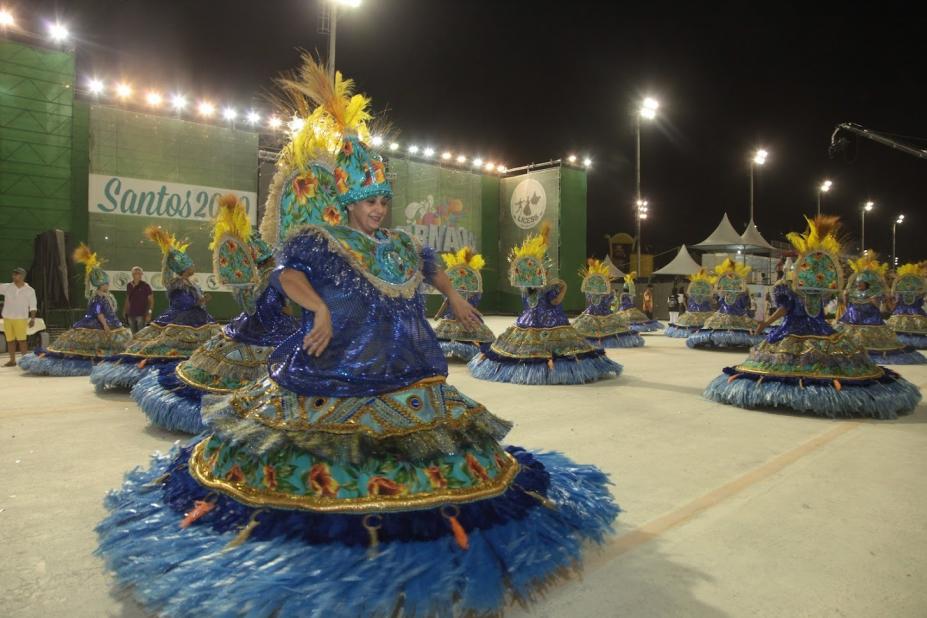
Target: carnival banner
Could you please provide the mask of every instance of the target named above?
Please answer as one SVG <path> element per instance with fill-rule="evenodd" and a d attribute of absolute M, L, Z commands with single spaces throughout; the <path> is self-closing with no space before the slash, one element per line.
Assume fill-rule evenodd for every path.
<path fill-rule="evenodd" d="M 506 177 L 501 180 L 501 197 L 499 211 L 500 256 L 503 260 L 507 259 L 513 247 L 522 242 L 528 235 L 538 233 L 545 222 L 550 225 L 549 255 L 553 262 L 552 277 L 559 277 L 560 201 L 560 186 L 561 172 L 560 167 Z M 500 289 L 513 294 L 520 293 L 509 284 L 507 276 L 502 278 Z M 504 273 L 506 268 L 500 268 L 500 273 Z"/>

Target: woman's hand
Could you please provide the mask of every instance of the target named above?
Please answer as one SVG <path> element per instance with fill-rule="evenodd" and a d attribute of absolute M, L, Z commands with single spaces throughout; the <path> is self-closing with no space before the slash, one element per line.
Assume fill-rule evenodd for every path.
<path fill-rule="evenodd" d="M 327 307 L 323 305 L 322 307 L 315 309 L 313 327 L 303 340 L 303 348 L 308 355 L 318 357 L 324 352 L 331 340 L 333 335 L 333 330 L 330 313 Z"/>
<path fill-rule="evenodd" d="M 456 319 L 471 329 L 478 329 L 482 321 L 480 313 L 458 293 L 447 296 L 447 301 Z"/>

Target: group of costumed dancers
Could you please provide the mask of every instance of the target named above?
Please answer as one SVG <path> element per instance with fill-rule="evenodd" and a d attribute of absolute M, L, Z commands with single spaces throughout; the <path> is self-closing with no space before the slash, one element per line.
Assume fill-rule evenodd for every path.
<path fill-rule="evenodd" d="M 196 435 L 190 442 L 153 457 L 149 468 L 129 471 L 121 488 L 106 497 L 107 516 L 98 526 L 99 552 L 115 575 L 149 610 L 167 615 L 200 614 L 394 616 L 497 614 L 511 601 L 524 602 L 581 564 L 584 544 L 604 540 L 618 514 L 605 473 L 556 453 L 540 453 L 502 443 L 512 425 L 447 383 L 448 360 L 464 361 L 475 378 L 518 384 L 580 384 L 620 375 L 622 368 L 605 350 L 640 347 L 657 324 L 634 307 L 634 275 L 615 288 L 606 265 L 592 258 L 580 270 L 587 308 L 571 323 L 562 306 L 567 283 L 556 277 L 545 228 L 525 239 L 509 256 L 509 282 L 522 293 L 523 311 L 512 326 L 496 338 L 479 315 L 484 259 L 470 247 L 440 257 L 403 231 L 384 228 L 392 192 L 382 159 L 367 145 L 370 101 L 308 57 L 299 72 L 278 80 L 306 122 L 283 149 L 258 235 L 235 196 L 223 196 L 212 234 L 213 273 L 232 290 L 243 312 L 222 328 L 209 314 L 184 243 L 159 226 L 145 232 L 163 253 L 162 273 L 170 308 L 133 336 L 119 322 L 101 258 L 82 244 L 74 258 L 84 264 L 89 301 L 86 315 L 51 345 L 21 359 L 22 369 L 40 375 L 88 375 L 99 390 L 127 389 L 155 426 Z M 704 391 L 708 399 L 745 408 L 776 409 L 833 417 L 893 418 L 912 411 L 920 400 L 918 388 L 878 363 L 925 362 L 913 348 L 927 348 L 927 271 L 920 265 L 901 266 L 889 291 L 883 266 L 870 256 L 854 262 L 846 296 L 849 306 L 836 328 L 824 318 L 824 305 L 844 289 L 836 220 L 822 216 L 789 238 L 799 255 L 793 273 L 774 287 L 776 313 L 759 323 L 747 316 L 746 269 L 730 261 L 691 277 L 687 310 L 666 332 L 696 347 L 752 347 L 745 362 L 725 369 Z M 446 297 L 433 330 L 425 316 L 423 282 Z M 886 324 L 878 312 L 878 299 L 889 294 L 896 296 L 895 312 Z"/>

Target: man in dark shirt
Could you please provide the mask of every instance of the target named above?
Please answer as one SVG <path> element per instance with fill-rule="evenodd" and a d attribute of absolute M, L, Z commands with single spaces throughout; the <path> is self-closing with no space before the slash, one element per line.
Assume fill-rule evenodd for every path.
<path fill-rule="evenodd" d="M 153 292 L 148 283 L 142 280 L 143 271 L 140 267 L 136 266 L 131 269 L 132 281 L 127 284 L 126 293 L 126 301 L 124 307 L 124 318 L 134 335 L 151 321 L 154 301 Z"/>

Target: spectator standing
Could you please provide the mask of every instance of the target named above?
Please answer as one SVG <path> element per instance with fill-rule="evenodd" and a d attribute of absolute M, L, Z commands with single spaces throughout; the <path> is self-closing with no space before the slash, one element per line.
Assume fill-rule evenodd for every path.
<path fill-rule="evenodd" d="M 132 281 L 127 284 L 126 291 L 127 297 L 124 306 L 124 317 L 133 334 L 145 327 L 151 321 L 154 302 L 153 291 L 149 284 L 143 280 L 143 270 L 138 266 L 131 268 Z"/>
<path fill-rule="evenodd" d="M 25 354 L 28 350 L 27 345 L 27 328 L 34 326 L 37 309 L 37 301 L 35 291 L 25 280 L 26 270 L 17 266 L 12 272 L 12 282 L 0 284 L 0 293 L 4 298 L 4 304 L 2 314 L 4 325 L 4 332 L 7 343 L 10 360 L 3 366 L 8 367 L 16 366 L 16 352 L 18 347 L 21 354 Z"/>
<path fill-rule="evenodd" d="M 642 309 L 649 320 L 653 320 L 654 299 L 653 294 L 653 288 L 652 284 L 647 284 L 645 291 L 643 292 Z"/>

